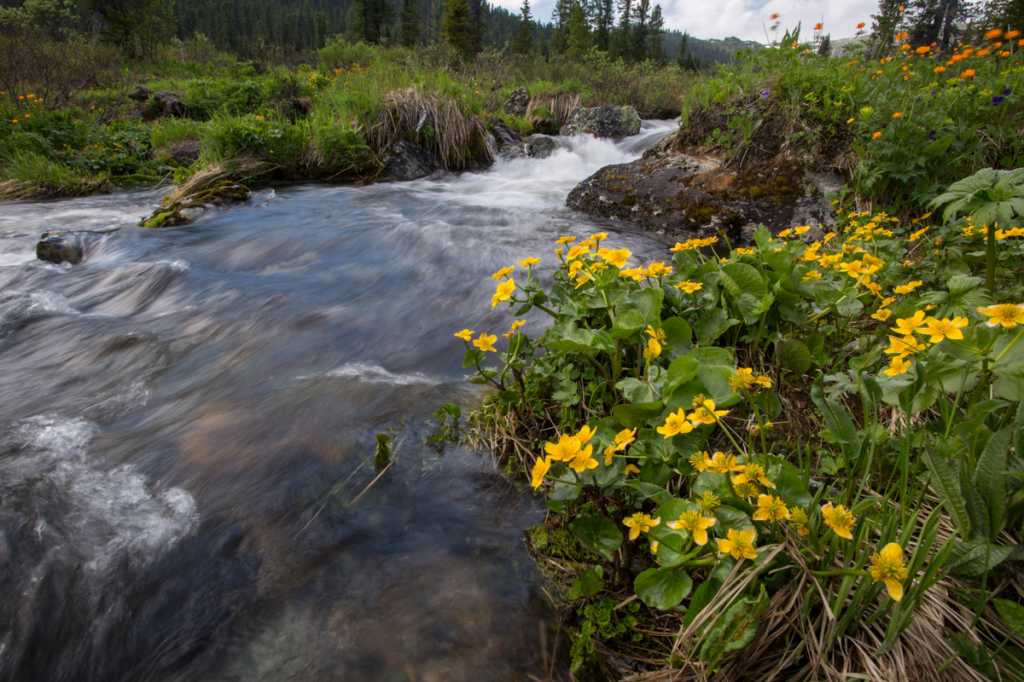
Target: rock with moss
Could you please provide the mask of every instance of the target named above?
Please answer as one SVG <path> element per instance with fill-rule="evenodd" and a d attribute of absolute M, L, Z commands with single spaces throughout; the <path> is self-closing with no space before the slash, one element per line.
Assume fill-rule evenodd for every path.
<path fill-rule="evenodd" d="M 67 263 L 74 265 L 81 263 L 85 256 L 86 250 L 84 240 L 80 234 L 73 232 L 54 232 L 48 231 L 41 236 L 36 246 L 36 255 L 39 260 L 55 264 Z"/>
<path fill-rule="evenodd" d="M 575 110 L 560 131 L 561 135 L 576 135 L 585 133 L 604 138 L 620 138 L 638 134 L 641 127 L 641 119 L 635 108 L 628 106 L 608 106 L 582 107 Z"/>

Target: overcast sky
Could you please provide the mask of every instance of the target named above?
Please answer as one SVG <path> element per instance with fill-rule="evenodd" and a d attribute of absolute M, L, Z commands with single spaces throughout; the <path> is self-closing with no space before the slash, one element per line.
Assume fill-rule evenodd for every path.
<path fill-rule="evenodd" d="M 764 41 L 766 24 L 771 13 L 777 12 L 781 14 L 782 28 L 794 27 L 801 20 L 806 34 L 816 22 L 824 22 L 826 31 L 834 38 L 850 37 L 856 33 L 856 23 L 863 21 L 870 25 L 870 16 L 877 8 L 878 0 L 653 0 L 651 5 L 660 2 L 665 18 L 666 28 L 687 31 L 697 38 L 721 38 L 734 36 L 745 39 Z M 531 0 L 532 12 L 537 21 L 550 21 L 554 0 Z M 521 0 L 491 0 L 497 4 L 517 13 Z"/>

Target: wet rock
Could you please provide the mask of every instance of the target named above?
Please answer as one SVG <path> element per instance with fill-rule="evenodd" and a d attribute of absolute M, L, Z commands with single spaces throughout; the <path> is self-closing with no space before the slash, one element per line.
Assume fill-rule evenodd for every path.
<path fill-rule="evenodd" d="M 569 207 L 596 217 L 619 219 L 645 229 L 677 236 L 723 230 L 734 240 L 741 241 L 751 225 L 763 224 L 777 230 L 795 224 L 831 224 L 831 210 L 821 191 L 799 162 L 787 160 L 768 160 L 740 169 L 730 168 L 719 157 L 688 154 L 678 149 L 674 138 L 667 138 L 637 161 L 604 167 L 572 190 L 567 201 Z"/>
<path fill-rule="evenodd" d="M 497 154 L 505 158 L 521 158 L 527 154 L 526 146 L 522 137 L 519 133 L 509 126 L 501 121 L 492 124 L 490 131 L 493 137 Z"/>
<path fill-rule="evenodd" d="M 561 129 L 561 135 L 574 135 L 584 133 L 588 133 L 598 137 L 620 138 L 638 134 L 641 127 L 641 120 L 635 108 L 628 106 L 599 106 L 578 108 L 570 116 L 567 122 Z"/>
<path fill-rule="evenodd" d="M 441 168 L 439 161 L 434 154 L 414 143 L 404 140 L 400 140 L 392 146 L 384 160 L 384 166 L 380 177 L 380 181 L 406 181 L 418 179 L 427 176 Z"/>
<path fill-rule="evenodd" d="M 142 116 L 144 120 L 149 121 L 167 117 L 176 117 L 181 118 L 187 116 L 187 110 L 184 103 L 177 94 L 166 92 L 157 92 L 151 96 L 145 105 L 142 111 Z"/>
<path fill-rule="evenodd" d="M 146 102 L 152 96 L 152 90 L 140 84 L 136 89 L 129 93 L 128 97 L 133 100 L 140 103 Z"/>
<path fill-rule="evenodd" d="M 75 265 L 81 263 L 85 254 L 85 245 L 81 235 L 73 232 L 44 232 L 36 246 L 36 255 L 39 260 L 56 264 L 60 264 L 65 262 Z"/>
<path fill-rule="evenodd" d="M 541 159 L 546 158 L 556 151 L 559 147 L 558 141 L 551 137 L 543 135 L 532 135 L 527 140 L 525 144 L 525 152 L 528 157 Z"/>
<path fill-rule="evenodd" d="M 530 96 L 528 91 L 524 86 L 513 91 L 504 105 L 504 111 L 510 115 L 519 116 L 525 116 L 530 102 Z"/>

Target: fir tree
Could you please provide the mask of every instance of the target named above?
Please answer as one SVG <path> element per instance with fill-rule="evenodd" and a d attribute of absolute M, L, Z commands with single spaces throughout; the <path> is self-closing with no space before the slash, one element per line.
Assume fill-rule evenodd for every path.
<path fill-rule="evenodd" d="M 618 7 L 620 14 L 619 26 L 615 34 L 614 49 L 615 55 L 625 58 L 629 58 L 632 44 L 632 25 L 631 27 L 633 9 L 632 0 L 618 0 Z"/>
<path fill-rule="evenodd" d="M 589 28 L 583 8 L 580 3 L 574 1 L 571 5 L 569 19 L 567 27 L 567 36 L 566 55 L 572 58 L 577 59 L 583 56 L 589 48 L 590 42 Z"/>
<path fill-rule="evenodd" d="M 442 40 L 453 47 L 462 57 L 468 59 L 474 55 L 475 39 L 468 0 L 447 0 L 445 4 L 444 13 L 442 20 L 441 33 Z"/>
<path fill-rule="evenodd" d="M 420 40 L 420 18 L 416 0 L 403 0 L 403 6 L 401 15 L 400 36 L 400 41 L 403 46 L 410 47 L 417 45 Z"/>
<path fill-rule="evenodd" d="M 873 23 L 870 40 L 871 52 L 872 57 L 876 59 L 890 52 L 894 45 L 894 37 L 900 22 L 902 14 L 903 0 L 881 0 L 879 4 L 878 13 L 872 16 Z"/>
<path fill-rule="evenodd" d="M 534 26 L 529 0 L 523 0 L 520 12 L 520 22 L 518 26 L 513 45 L 513 50 L 517 53 L 523 55 L 529 54 L 532 51 Z"/>
<path fill-rule="evenodd" d="M 645 59 L 647 55 L 648 43 L 647 41 L 649 30 L 650 0 L 638 0 L 634 6 L 634 24 L 632 34 L 632 46 L 631 55 L 634 60 L 639 61 Z"/>
<path fill-rule="evenodd" d="M 693 71 L 699 70 L 700 66 L 699 60 L 695 56 L 690 50 L 688 33 L 683 33 L 679 51 L 677 58 L 677 65 L 684 70 Z"/>
<path fill-rule="evenodd" d="M 597 48 L 603 51 L 609 51 L 611 47 L 611 35 L 614 23 L 614 15 L 613 0 L 599 0 L 597 6 L 597 12 L 595 22 L 595 28 L 594 41 Z"/>
<path fill-rule="evenodd" d="M 665 64 L 665 58 L 663 45 L 664 35 L 663 37 L 664 21 L 660 4 L 656 4 L 652 12 L 648 25 L 648 34 L 647 39 L 648 43 L 647 54 L 648 58 L 659 64 Z"/>

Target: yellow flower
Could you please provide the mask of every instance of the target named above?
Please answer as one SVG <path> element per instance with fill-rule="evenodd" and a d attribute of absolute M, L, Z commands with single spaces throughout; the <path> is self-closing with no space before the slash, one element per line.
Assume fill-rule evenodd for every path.
<path fill-rule="evenodd" d="M 712 457 L 708 465 L 708 469 L 714 472 L 724 474 L 737 471 L 743 471 L 745 465 L 739 464 L 736 456 L 719 451 L 716 451 Z"/>
<path fill-rule="evenodd" d="M 694 426 L 687 418 L 684 408 L 679 408 L 677 411 L 668 415 L 663 425 L 656 428 L 656 431 L 665 438 L 671 438 L 677 435 L 689 433 L 694 430 Z"/>
<path fill-rule="evenodd" d="M 802 281 L 809 282 L 819 280 L 822 278 L 822 273 L 816 269 L 812 269 L 805 273 L 802 278 Z"/>
<path fill-rule="evenodd" d="M 898 543 L 889 543 L 872 556 L 869 572 L 873 580 L 884 584 L 891 598 L 895 601 L 900 601 L 903 596 L 903 582 L 908 578 L 908 569 L 903 559 L 903 549 Z"/>
<path fill-rule="evenodd" d="M 603 231 L 594 234 L 589 238 L 596 243 L 598 243 L 608 238 L 608 233 Z"/>
<path fill-rule="evenodd" d="M 754 543 L 756 536 L 756 532 L 753 528 L 740 530 L 730 528 L 727 533 L 727 539 L 718 539 L 718 549 L 720 553 L 727 554 L 738 560 L 743 559 L 748 559 L 752 560 L 757 558 L 757 553 Z"/>
<path fill-rule="evenodd" d="M 924 345 L 918 342 L 915 337 L 911 336 L 898 337 L 890 335 L 889 337 L 890 346 L 883 351 L 888 355 L 892 355 L 903 358 L 926 349 Z"/>
<path fill-rule="evenodd" d="M 519 261 L 519 266 L 523 268 L 528 268 L 532 267 L 541 263 L 541 259 L 536 257 L 528 257 Z"/>
<path fill-rule="evenodd" d="M 826 525 L 838 536 L 849 540 L 853 539 L 852 531 L 856 521 L 854 515 L 842 505 L 834 506 L 830 502 L 822 506 L 821 510 L 823 519 Z"/>
<path fill-rule="evenodd" d="M 993 327 L 1000 326 L 1007 329 L 1012 328 L 1024 323 L 1024 305 L 1020 304 L 997 304 L 989 306 L 977 308 L 977 311 L 989 318 L 986 322 L 986 326 Z"/>
<path fill-rule="evenodd" d="M 583 242 L 570 248 L 566 256 L 569 261 L 577 258 L 590 252 L 591 248 L 591 244 L 587 242 Z"/>
<path fill-rule="evenodd" d="M 897 319 L 893 330 L 898 334 L 905 336 L 911 336 L 925 323 L 926 317 L 924 311 L 918 310 L 910 317 Z"/>
<path fill-rule="evenodd" d="M 709 490 L 705 490 L 698 501 L 698 504 L 706 511 L 710 511 L 720 506 L 721 504 L 721 500 L 716 494 Z"/>
<path fill-rule="evenodd" d="M 708 469 L 711 464 L 711 460 L 707 451 L 700 451 L 692 454 L 689 460 L 690 463 L 697 472 L 702 472 Z"/>
<path fill-rule="evenodd" d="M 938 319 L 931 317 L 927 318 L 925 327 L 922 331 L 923 334 L 929 336 L 929 343 L 936 344 L 946 339 L 953 340 L 963 340 L 964 336 L 961 330 L 969 325 L 966 317 L 956 316 L 958 317 Z"/>
<path fill-rule="evenodd" d="M 661 520 L 660 518 L 654 518 L 642 512 L 637 512 L 623 520 L 623 524 L 629 529 L 629 540 L 635 540 L 639 537 L 641 533 L 647 533 L 653 528 L 659 525 Z"/>
<path fill-rule="evenodd" d="M 673 268 L 660 261 L 654 261 L 647 266 L 646 271 L 647 277 L 654 278 L 671 275 L 673 271 Z"/>
<path fill-rule="evenodd" d="M 673 285 L 678 289 L 684 293 L 691 294 L 701 290 L 703 286 L 702 283 L 690 280 L 686 280 Z"/>
<path fill-rule="evenodd" d="M 531 473 L 531 487 L 534 489 L 538 489 L 543 482 L 544 478 L 551 467 L 552 460 L 549 456 L 548 458 L 539 458 L 535 461 Z"/>
<path fill-rule="evenodd" d="M 790 522 L 796 527 L 797 531 L 800 536 L 806 536 L 809 534 L 808 521 L 808 517 L 804 509 L 797 507 L 793 507 L 790 511 Z"/>
<path fill-rule="evenodd" d="M 772 381 L 770 377 L 766 375 L 755 375 L 752 368 L 744 368 L 740 367 L 729 378 L 730 387 L 733 391 L 750 390 L 756 387 L 760 387 L 768 389 L 772 388 Z"/>
<path fill-rule="evenodd" d="M 466 342 L 470 342 L 474 332 L 470 329 L 466 328 L 462 330 L 452 335 Z"/>
<path fill-rule="evenodd" d="M 915 280 L 905 284 L 897 286 L 893 290 L 895 294 L 902 295 L 908 294 L 923 285 L 923 281 Z"/>
<path fill-rule="evenodd" d="M 643 281 L 646 277 L 646 270 L 643 268 L 620 269 L 620 276 L 624 278 L 628 278 L 638 282 Z"/>
<path fill-rule="evenodd" d="M 769 495 L 759 494 L 757 501 L 757 507 L 752 518 L 757 521 L 781 521 L 789 519 L 791 515 L 785 503 L 781 498 Z"/>
<path fill-rule="evenodd" d="M 554 461 L 569 462 L 576 458 L 581 451 L 582 445 L 577 437 L 567 434 L 562 434 L 557 442 L 549 442 L 545 443 L 545 451 Z"/>
<path fill-rule="evenodd" d="M 525 320 L 514 320 L 510 326 L 509 332 L 506 332 L 505 336 L 511 336 L 525 325 Z"/>
<path fill-rule="evenodd" d="M 635 441 L 636 429 L 625 429 L 621 431 L 615 436 L 613 444 L 606 447 L 604 451 L 604 462 L 605 466 L 610 466 L 616 453 L 624 451 L 629 445 Z"/>
<path fill-rule="evenodd" d="M 913 242 L 917 241 L 921 237 L 929 231 L 930 227 L 926 226 L 910 234 L 907 239 L 909 242 Z"/>
<path fill-rule="evenodd" d="M 669 522 L 667 526 L 675 530 L 683 530 L 689 532 L 696 544 L 702 546 L 707 544 L 708 538 L 707 530 L 715 525 L 718 521 L 713 517 L 708 517 L 702 516 L 698 510 L 689 510 L 682 513 L 676 521 Z"/>
<path fill-rule="evenodd" d="M 631 463 L 626 465 L 625 472 L 627 476 L 632 475 L 638 475 L 641 471 L 639 467 Z"/>
<path fill-rule="evenodd" d="M 892 311 L 887 308 L 880 308 L 871 315 L 872 318 L 881 322 L 887 321 L 892 315 Z"/>
<path fill-rule="evenodd" d="M 575 436 L 580 442 L 581 446 L 589 442 L 597 432 L 596 430 L 585 424 L 583 425 Z"/>
<path fill-rule="evenodd" d="M 762 465 L 756 464 L 747 464 L 742 467 L 741 472 L 733 476 L 731 480 L 734 486 L 744 486 L 747 484 L 759 484 L 767 488 L 774 489 L 776 486 L 767 476 Z"/>
<path fill-rule="evenodd" d="M 578 474 L 584 473 L 585 471 L 594 469 L 598 467 L 598 461 L 592 456 L 593 450 L 593 445 L 587 445 L 586 448 L 580 449 L 569 463 L 569 467 Z"/>
<path fill-rule="evenodd" d="M 892 377 L 902 375 L 908 372 L 913 363 L 904 356 L 893 356 L 890 361 L 890 365 L 882 372 L 887 376 Z"/>
<path fill-rule="evenodd" d="M 514 266 L 508 266 L 498 270 L 491 275 L 491 280 L 498 281 L 507 277 L 514 272 Z"/>
<path fill-rule="evenodd" d="M 509 278 L 499 283 L 491 300 L 491 307 L 492 309 L 496 308 L 499 303 L 510 300 L 516 289 L 516 284 L 513 278 Z"/>
<path fill-rule="evenodd" d="M 755 247 L 737 247 L 734 251 L 737 256 L 742 256 L 753 255 L 757 252 Z"/>
<path fill-rule="evenodd" d="M 556 244 L 563 246 L 569 244 L 577 240 L 576 236 L 561 236 L 556 240 Z"/>
<path fill-rule="evenodd" d="M 662 345 L 666 338 L 666 333 L 662 330 L 653 328 L 652 326 L 647 325 L 645 332 L 649 338 L 644 351 L 644 356 L 645 360 L 650 361 L 660 356 L 662 352 Z"/>
<path fill-rule="evenodd" d="M 473 346 L 478 349 L 485 352 L 497 352 L 494 344 L 497 340 L 497 336 L 481 333 L 472 343 Z"/>
<path fill-rule="evenodd" d="M 619 249 L 607 249 L 603 248 L 598 250 L 597 255 L 606 262 L 617 268 L 622 269 L 632 254 L 630 250 L 625 248 Z"/>
<path fill-rule="evenodd" d="M 695 425 L 708 425 L 717 423 L 720 417 L 728 416 L 729 410 L 716 410 L 716 404 L 714 400 L 699 395 L 694 398 L 692 407 L 694 408 L 689 417 L 690 421 Z"/>

